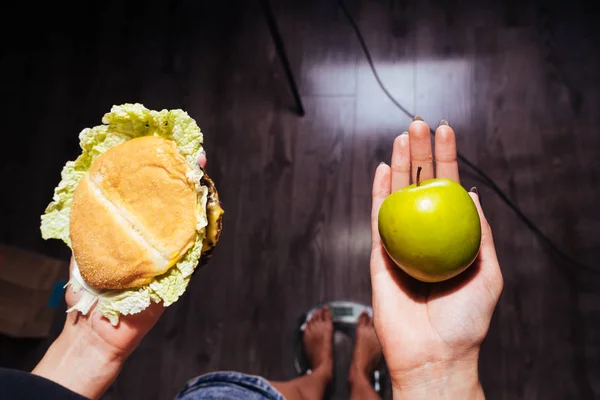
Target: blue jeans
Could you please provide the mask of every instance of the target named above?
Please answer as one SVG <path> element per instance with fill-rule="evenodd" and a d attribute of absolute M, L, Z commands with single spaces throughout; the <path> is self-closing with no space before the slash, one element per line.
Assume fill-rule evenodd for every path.
<path fill-rule="evenodd" d="M 176 400 L 227 400 L 231 399 L 250 400 L 285 400 L 283 396 L 266 380 L 262 377 L 243 374 L 238 372 L 214 372 L 191 379 L 178 394 Z"/>

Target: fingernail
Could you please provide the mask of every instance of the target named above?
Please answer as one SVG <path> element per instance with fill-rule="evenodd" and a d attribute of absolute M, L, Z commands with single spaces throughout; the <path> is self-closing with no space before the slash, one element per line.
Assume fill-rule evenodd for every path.
<path fill-rule="evenodd" d="M 439 124 L 438 126 L 447 126 L 449 125 L 447 121 L 443 119 L 442 119 Z"/>
<path fill-rule="evenodd" d="M 405 131 L 401 134 L 404 135 L 408 135 L 408 133 L 409 132 Z"/>
<path fill-rule="evenodd" d="M 414 115 L 413 121 L 424 121 L 424 120 L 421 116 L 417 115 L 415 117 Z"/>
<path fill-rule="evenodd" d="M 386 165 L 386 163 L 384 162 L 380 162 L 379 166 Z"/>

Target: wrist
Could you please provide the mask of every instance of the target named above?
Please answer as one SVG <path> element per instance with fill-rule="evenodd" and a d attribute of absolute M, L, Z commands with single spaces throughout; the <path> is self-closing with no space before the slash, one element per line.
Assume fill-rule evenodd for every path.
<path fill-rule="evenodd" d="M 392 377 L 393 396 L 395 400 L 404 399 L 416 400 L 423 399 L 457 399 L 474 400 L 485 399 L 483 390 L 479 381 L 478 370 L 478 356 L 474 356 L 465 359 L 426 363 L 417 368 Z"/>
<path fill-rule="evenodd" d="M 103 394 L 116 378 L 123 364 L 124 360 L 92 334 L 88 332 L 82 332 L 75 327 L 67 324 L 60 335 L 52 344 L 40 362 L 32 372 L 32 373 L 53 381 L 79 394 L 89 398 L 98 398 Z"/>

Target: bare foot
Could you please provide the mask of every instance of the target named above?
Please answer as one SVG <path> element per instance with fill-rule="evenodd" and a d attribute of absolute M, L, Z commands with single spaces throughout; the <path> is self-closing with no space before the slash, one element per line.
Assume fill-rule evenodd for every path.
<path fill-rule="evenodd" d="M 380 362 L 382 354 L 382 350 L 373 325 L 373 320 L 367 312 L 363 312 L 360 316 L 357 324 L 355 336 L 355 343 L 352 361 L 349 372 L 349 381 L 353 382 L 369 380 L 373 372 Z"/>
<path fill-rule="evenodd" d="M 323 307 L 315 312 L 307 323 L 303 335 L 303 341 L 304 349 L 312 370 L 313 374 L 318 373 L 322 375 L 327 379 L 330 380 L 332 376 L 333 364 L 333 324 L 330 311 L 327 307 Z"/>

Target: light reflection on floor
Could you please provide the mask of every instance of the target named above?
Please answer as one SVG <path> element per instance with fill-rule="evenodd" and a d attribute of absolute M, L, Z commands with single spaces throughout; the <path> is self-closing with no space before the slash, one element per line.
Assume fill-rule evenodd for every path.
<path fill-rule="evenodd" d="M 455 59 L 423 60 L 400 62 L 375 61 L 377 70 L 382 81 L 392 95 L 408 110 L 423 116 L 427 120 L 436 123 L 441 119 L 449 119 L 455 127 L 466 123 L 474 103 L 474 92 L 473 88 L 474 70 L 471 59 Z M 356 100 L 356 133 L 366 136 L 375 129 L 397 130 L 406 125 L 408 120 L 385 95 L 377 83 L 367 63 L 362 61 L 358 63 L 316 65 L 304 70 L 306 76 L 302 77 L 306 87 L 306 92 L 327 96 L 354 96 Z M 338 77 L 344 77 L 343 83 Z M 356 82 L 347 82 L 352 78 Z"/>

